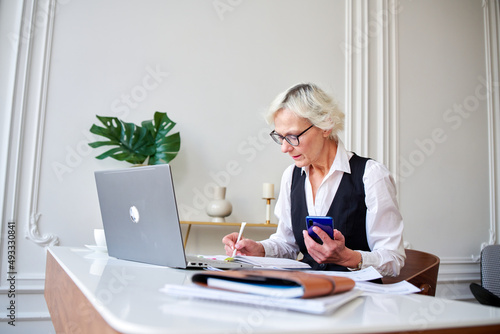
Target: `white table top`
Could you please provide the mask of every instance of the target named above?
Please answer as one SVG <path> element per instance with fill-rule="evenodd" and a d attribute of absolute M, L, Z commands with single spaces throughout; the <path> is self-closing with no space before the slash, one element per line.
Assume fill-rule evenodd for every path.
<path fill-rule="evenodd" d="M 479 304 L 455 301 L 419 295 L 394 296 L 380 295 L 362 296 L 348 303 L 332 314 L 327 316 L 313 315 L 214 302 L 173 298 L 159 291 L 166 283 L 183 285 L 190 284 L 190 275 L 196 271 L 175 269 L 119 260 L 108 257 L 106 253 L 93 252 L 84 248 L 52 247 L 49 251 L 108 324 L 116 330 L 125 333 L 232 333 L 236 332 L 249 333 L 345 333 L 382 332 L 404 330 L 416 330 L 500 324 L 500 308 L 487 307 Z"/>

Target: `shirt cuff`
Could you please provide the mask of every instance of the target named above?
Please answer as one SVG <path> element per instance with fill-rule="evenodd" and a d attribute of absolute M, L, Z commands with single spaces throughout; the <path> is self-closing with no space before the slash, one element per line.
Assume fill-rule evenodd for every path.
<path fill-rule="evenodd" d="M 368 266 L 365 265 L 365 263 L 364 252 L 360 251 L 356 251 L 359 252 L 361 255 L 361 264 L 359 267 L 359 263 L 356 267 L 352 268 L 347 267 L 348 270 L 351 271 L 357 271 L 362 269 Z"/>
<path fill-rule="evenodd" d="M 269 240 L 263 240 L 261 241 L 257 241 L 264 247 L 265 255 L 263 256 L 268 257 L 276 257 L 276 253 L 273 248 L 272 245 L 273 244 L 267 241 Z"/>

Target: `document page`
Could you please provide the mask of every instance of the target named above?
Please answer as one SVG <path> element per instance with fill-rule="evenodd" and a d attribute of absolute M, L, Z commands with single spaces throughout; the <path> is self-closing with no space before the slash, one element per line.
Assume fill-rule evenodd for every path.
<path fill-rule="evenodd" d="M 401 282 L 390 284 L 378 284 L 370 282 L 356 282 L 356 287 L 366 293 L 388 294 L 399 295 L 411 294 L 421 292 L 418 288 L 412 284 L 406 281 L 401 281 Z"/>
<path fill-rule="evenodd" d="M 305 272 L 315 274 L 319 274 L 333 276 L 347 277 L 355 281 L 368 281 L 376 279 L 383 277 L 376 269 L 371 266 L 370 267 L 357 271 L 317 271 L 309 270 Z"/>
<path fill-rule="evenodd" d="M 311 268 L 308 264 L 295 260 L 284 258 L 263 257 L 251 256 L 236 256 L 233 261 L 237 262 L 250 264 L 260 268 L 275 269 L 309 269 Z M 207 259 L 220 260 L 224 260 L 228 259 L 228 256 L 224 255 L 198 255 Z"/>
<path fill-rule="evenodd" d="M 284 258 L 261 257 L 249 256 L 236 256 L 235 261 L 239 262 L 252 264 L 259 267 L 271 268 L 282 269 L 294 269 L 303 268 L 303 269 L 312 268 L 308 264 L 295 260 Z"/>

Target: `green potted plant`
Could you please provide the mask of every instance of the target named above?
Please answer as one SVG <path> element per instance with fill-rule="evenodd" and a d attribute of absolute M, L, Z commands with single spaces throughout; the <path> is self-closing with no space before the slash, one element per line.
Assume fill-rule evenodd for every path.
<path fill-rule="evenodd" d="M 96 141 L 88 144 L 95 149 L 102 146 L 116 146 L 97 156 L 96 159 L 103 159 L 109 157 L 120 161 L 124 161 L 134 164 L 148 164 L 150 165 L 167 163 L 176 157 L 180 149 L 180 133 L 168 134 L 176 124 L 176 123 L 169 119 L 166 113 L 156 111 L 153 120 L 142 121 L 141 126 L 132 123 L 128 123 L 121 120 L 116 117 L 107 117 L 96 115 L 104 127 L 93 124 L 89 132 L 110 139 L 105 141 Z"/>

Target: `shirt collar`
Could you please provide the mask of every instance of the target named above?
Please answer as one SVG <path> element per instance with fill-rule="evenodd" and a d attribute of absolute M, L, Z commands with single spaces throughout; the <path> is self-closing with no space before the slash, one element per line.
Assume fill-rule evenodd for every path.
<path fill-rule="evenodd" d="M 338 139 L 336 156 L 327 176 L 331 175 L 334 171 L 339 171 L 351 174 L 351 171 L 349 161 L 350 157 L 344 146 L 343 142 L 339 139 Z M 304 166 L 306 167 L 302 167 L 302 173 L 309 174 L 309 166 Z"/>

